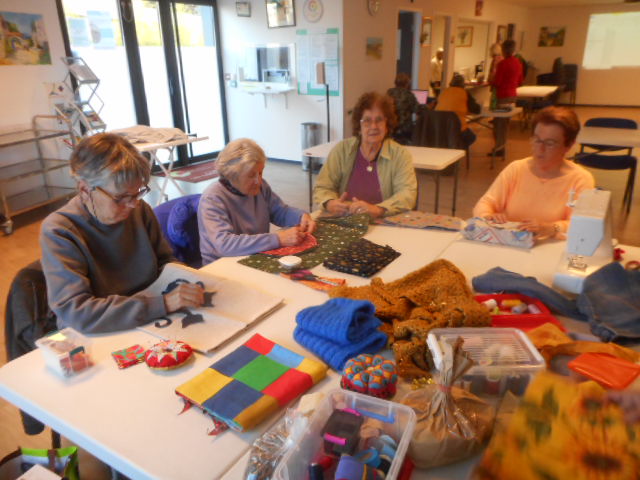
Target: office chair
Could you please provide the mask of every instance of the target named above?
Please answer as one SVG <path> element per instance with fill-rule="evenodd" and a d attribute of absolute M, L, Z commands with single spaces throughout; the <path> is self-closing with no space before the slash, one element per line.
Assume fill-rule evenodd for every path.
<path fill-rule="evenodd" d="M 629 169 L 629 172 L 623 198 L 623 207 L 626 207 L 626 213 L 629 213 L 631 206 L 637 166 L 637 161 L 636 157 L 629 155 L 604 155 L 596 153 L 577 154 L 575 158 L 576 163 L 587 167 L 604 170 L 624 170 Z"/>
<path fill-rule="evenodd" d="M 200 252 L 198 223 L 197 218 L 197 212 L 201 194 L 193 194 L 168 201 L 155 207 L 154 211 L 159 222 L 164 235 L 173 250 L 174 255 L 177 259 L 194 268 L 200 268 L 202 265 L 202 260 Z"/>

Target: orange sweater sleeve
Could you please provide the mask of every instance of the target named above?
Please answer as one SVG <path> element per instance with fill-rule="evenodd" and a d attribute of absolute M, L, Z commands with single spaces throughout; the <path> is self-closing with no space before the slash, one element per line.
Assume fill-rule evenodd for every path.
<path fill-rule="evenodd" d="M 496 213 L 501 213 L 505 212 L 509 192 L 515 184 L 517 180 L 518 170 L 518 162 L 523 160 L 510 163 L 497 177 L 484 195 L 479 200 L 473 208 L 473 217 L 484 217 L 492 215 Z"/>

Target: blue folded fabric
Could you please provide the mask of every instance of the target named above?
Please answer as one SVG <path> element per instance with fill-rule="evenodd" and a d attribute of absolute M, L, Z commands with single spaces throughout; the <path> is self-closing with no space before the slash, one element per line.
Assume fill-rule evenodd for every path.
<path fill-rule="evenodd" d="M 381 322 L 375 315 L 375 307 L 370 301 L 355 300 L 344 298 L 333 298 L 321 305 L 306 308 L 297 313 L 296 320 L 300 327 L 316 336 L 339 343 L 347 343 L 360 342 L 373 330 L 380 326 Z"/>
<path fill-rule="evenodd" d="M 491 269 L 484 274 L 477 276 L 472 279 L 472 285 L 475 291 L 485 293 L 494 293 L 498 292 L 517 293 L 523 294 L 538 299 L 548 306 L 552 311 L 575 319 L 584 321 L 586 318 L 577 308 L 575 302 L 570 300 L 559 293 L 537 281 L 534 277 L 526 277 L 520 274 L 506 270 L 500 267 L 496 267 Z"/>
<path fill-rule="evenodd" d="M 387 335 L 377 330 L 382 323 L 375 315 L 375 308 L 372 302 L 342 298 L 333 298 L 321 305 L 305 308 L 298 313 L 296 319 L 298 325 L 294 332 L 294 339 L 304 347 L 315 354 L 336 370 L 340 370 L 348 359 L 363 353 L 375 353 L 385 347 L 387 340 Z"/>
<path fill-rule="evenodd" d="M 387 342 L 387 335 L 377 330 L 369 330 L 363 339 L 358 342 L 339 344 L 315 335 L 304 329 L 299 326 L 294 330 L 294 339 L 301 345 L 319 357 L 332 368 L 338 371 L 342 369 L 347 360 L 362 353 L 374 354 L 384 348 Z"/>

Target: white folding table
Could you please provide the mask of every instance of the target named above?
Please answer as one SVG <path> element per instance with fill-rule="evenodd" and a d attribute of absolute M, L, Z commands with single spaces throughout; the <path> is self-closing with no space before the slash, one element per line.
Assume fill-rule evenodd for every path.
<path fill-rule="evenodd" d="M 182 196 L 186 194 L 175 179 L 171 175 L 175 159 L 175 149 L 180 146 L 206 140 L 210 137 L 202 137 L 188 136 L 183 138 L 166 142 L 158 143 L 140 143 L 134 144 L 138 151 L 149 154 L 152 165 L 155 164 L 160 168 L 164 175 L 157 203 L 157 205 L 167 200 L 165 193 L 168 182 L 172 183 Z M 166 150 L 168 153 L 168 158 L 165 162 L 167 166 L 158 158 L 157 154 L 159 150 Z"/>
<path fill-rule="evenodd" d="M 516 107 L 514 106 L 507 110 L 506 109 L 492 110 L 484 105 L 480 113 L 471 115 L 467 119 L 468 123 L 476 123 L 486 128 L 492 129 L 495 127 L 490 124 L 482 121 L 483 119 L 490 118 L 505 118 L 510 119 L 515 116 L 522 113 L 523 111 L 522 107 Z M 506 147 L 507 133 L 506 131 L 504 137 L 505 139 L 505 143 L 501 145 L 495 145 L 491 155 L 491 169 L 493 169 L 495 164 L 496 152 L 500 151 L 504 152 L 501 156 L 503 160 L 506 158 Z"/>
<path fill-rule="evenodd" d="M 542 100 L 550 96 L 558 90 L 559 86 L 553 85 L 528 85 L 524 86 L 517 87 L 517 98 L 521 100 L 525 100 L 525 105 L 523 111 L 523 129 L 529 126 L 533 112 L 533 107 L 536 100 Z"/>
<path fill-rule="evenodd" d="M 611 146 L 620 146 L 632 148 L 640 148 L 640 129 L 625 129 L 601 127 L 595 127 L 583 126 L 580 131 L 577 138 L 577 143 L 582 144 L 604 145 Z"/>

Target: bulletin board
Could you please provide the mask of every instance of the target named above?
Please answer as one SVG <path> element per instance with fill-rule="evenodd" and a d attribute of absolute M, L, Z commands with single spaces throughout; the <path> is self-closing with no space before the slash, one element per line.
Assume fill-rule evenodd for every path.
<path fill-rule="evenodd" d="M 316 63 L 325 62 L 325 73 L 329 88 L 329 96 L 339 96 L 339 32 L 337 28 L 330 28 L 325 31 L 314 32 L 303 29 L 297 30 L 296 46 L 297 60 L 298 94 L 303 95 L 326 95 L 325 85 L 316 83 Z"/>

